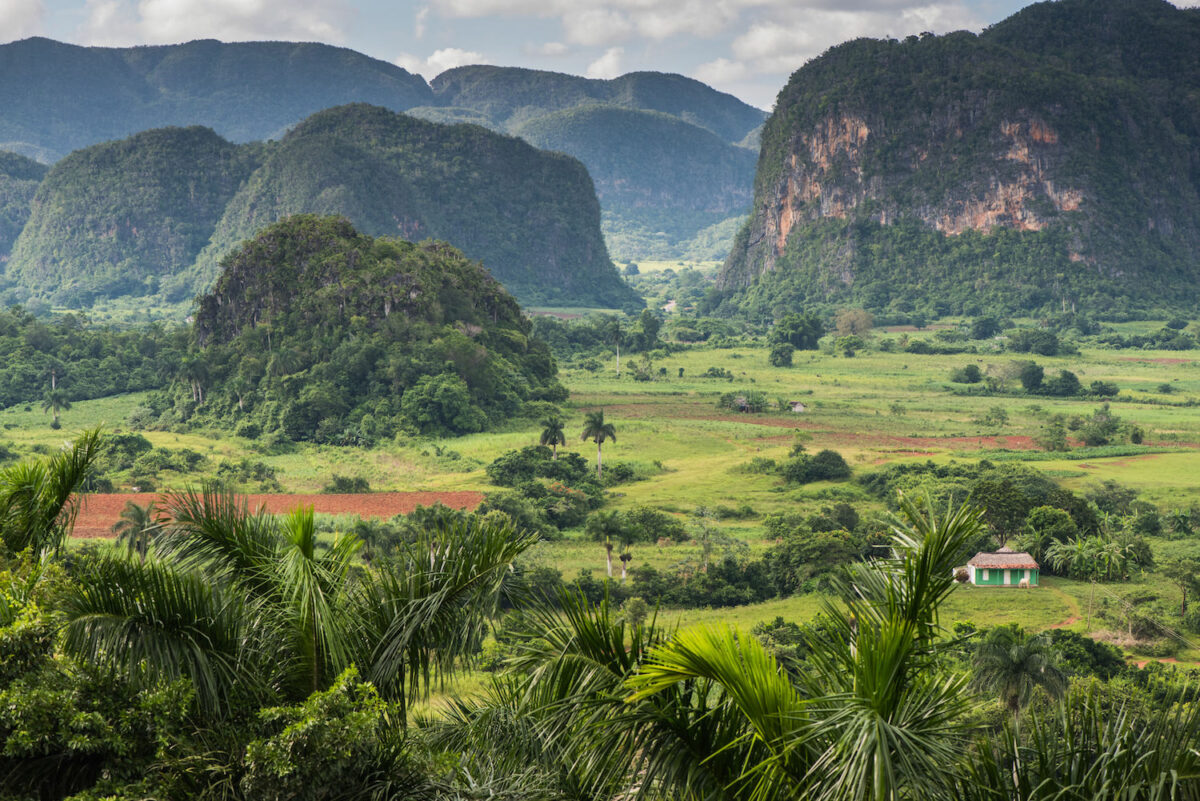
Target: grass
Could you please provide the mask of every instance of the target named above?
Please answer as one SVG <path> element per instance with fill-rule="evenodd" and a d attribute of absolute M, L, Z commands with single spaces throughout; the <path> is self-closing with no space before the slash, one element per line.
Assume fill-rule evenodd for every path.
<path fill-rule="evenodd" d="M 747 346 L 727 349 L 695 348 L 650 359 L 651 382 L 632 381 L 631 358 L 624 356 L 620 378 L 612 355 L 596 373 L 565 363 L 561 377 L 572 393 L 564 411 L 570 448 L 594 460 L 595 447 L 578 439 L 584 413 L 600 407 L 617 428 L 618 439 L 603 446 L 605 463 L 627 460 L 663 466 L 656 476 L 614 489 L 609 507 L 658 506 L 685 520 L 698 507 L 751 505 L 757 517 L 718 524 L 756 555 L 767 548 L 761 521 L 764 515 L 787 511 L 814 511 L 836 494 L 848 494 L 863 515 L 883 511 L 883 505 L 853 485 L 818 484 L 799 489 L 785 487 L 774 476 L 745 473 L 740 467 L 754 457 L 784 459 L 799 436 L 810 452 L 827 447 L 841 452 L 857 473 L 904 460 L 1029 460 L 1074 491 L 1110 478 L 1139 491 L 1142 497 L 1166 509 L 1200 504 L 1200 407 L 1183 404 L 1200 402 L 1200 362 L 1187 353 L 1086 349 L 1077 357 L 1034 357 L 1050 374 L 1069 368 L 1086 384 L 1096 380 L 1113 381 L 1123 390 L 1110 409 L 1145 430 L 1146 444 L 1050 453 L 1027 449 L 1050 415 L 1087 416 L 1100 404 L 1096 400 L 1043 398 L 1014 393 L 996 396 L 958 395 L 947 379 L 951 370 L 973 362 L 983 368 L 1026 356 L 997 353 L 931 356 L 870 350 L 851 358 L 798 350 L 793 368 L 770 368 L 765 348 Z M 247 458 L 270 464 L 287 492 L 320 490 L 334 474 L 365 477 L 376 490 L 493 490 L 482 468 L 504 451 L 536 443 L 539 431 L 536 421 L 514 420 L 500 430 L 448 440 L 401 439 L 367 451 L 304 445 L 291 454 L 258 454 L 249 440 L 197 432 L 143 432 L 158 447 L 193 449 L 209 457 L 212 469 L 223 460 Z M 988 624 L 1013 621 L 1038 629 L 1068 621 L 1089 586 L 1049 579 L 1044 588 L 1028 592 L 965 588 L 948 602 L 943 619 Z M 63 430 L 50 431 L 49 418 L 37 405 L 0 410 L 0 439 L 19 455 L 55 448 L 79 429 L 103 423 L 108 431 L 120 430 L 132 409 L 145 401 L 137 394 L 77 403 L 62 416 Z M 773 617 L 806 618 L 816 611 L 820 599 L 806 596 L 735 609 L 664 611 L 663 616 L 685 623 L 727 622 L 746 627 Z M 573 577 L 581 570 L 604 571 L 604 550 L 575 532 L 560 542 L 543 544 L 532 557 Z M 803 400 L 808 411 L 742 415 L 716 409 L 721 393 L 757 389 L 773 400 Z M 698 546 L 637 547 L 632 564 L 664 568 L 699 557 Z M 1200 540 L 1181 543 L 1154 542 L 1156 554 L 1200 548 Z M 904 334 L 875 333 L 875 341 L 931 337 L 930 331 Z M 1002 426 L 981 422 L 994 407 L 1003 408 L 1009 420 Z M 1167 599 L 1176 597 L 1172 588 L 1150 578 L 1147 585 Z M 165 476 L 164 487 L 194 483 L 198 476 Z M 700 377 L 711 366 L 730 371 L 733 380 Z M 677 267 L 677 263 L 638 263 L 643 271 Z M 1155 388 L 1169 382 L 1177 391 L 1165 396 Z M 1131 591 L 1143 585 L 1135 583 L 1114 590 Z M 557 314 L 581 310 L 546 309 Z"/>

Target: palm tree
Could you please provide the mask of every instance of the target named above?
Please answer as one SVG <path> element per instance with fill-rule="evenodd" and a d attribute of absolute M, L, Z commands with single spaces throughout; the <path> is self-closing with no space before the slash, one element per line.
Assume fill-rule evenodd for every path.
<path fill-rule="evenodd" d="M 42 408 L 43 412 L 51 412 L 53 416 L 51 427 L 57 429 L 60 427 L 59 417 L 61 412 L 71 409 L 71 404 L 64 391 L 59 389 L 54 389 L 47 393 L 42 402 Z"/>
<path fill-rule="evenodd" d="M 551 416 L 541 421 L 543 428 L 540 437 L 539 443 L 543 446 L 547 446 L 552 447 L 553 453 L 553 459 L 557 460 L 557 446 L 566 444 L 563 421 L 558 416 Z"/>
<path fill-rule="evenodd" d="M 614 537 L 619 538 L 623 535 L 623 528 L 620 513 L 616 510 L 607 512 L 599 511 L 589 517 L 585 525 L 585 532 L 596 541 L 603 541 L 605 547 L 607 575 L 610 580 L 613 576 L 613 562 L 612 557 L 614 546 Z"/>
<path fill-rule="evenodd" d="M 807 670 L 794 678 L 756 639 L 718 628 L 695 628 L 667 635 L 651 625 L 628 628 L 614 620 L 605 602 L 593 610 L 582 598 L 563 597 L 524 638 L 512 663 L 515 688 L 504 708 L 491 710 L 510 719 L 528 719 L 544 739 L 533 743 L 534 753 L 549 764 L 556 759 L 585 775 L 601 791 L 587 797 L 614 797 L 608 789 L 637 787 L 650 797 L 746 799 L 786 798 L 855 799 L 955 798 L 968 737 L 966 679 L 942 666 L 937 610 L 954 586 L 952 569 L 982 526 L 978 511 L 964 508 L 941 517 L 902 498 L 903 521 L 895 521 L 892 556 L 866 565 L 847 578 L 840 599 L 826 604 L 827 625 L 809 631 Z M 490 712 L 474 707 L 471 721 L 484 721 Z"/>
<path fill-rule="evenodd" d="M 311 509 L 300 509 L 283 518 L 249 511 L 245 500 L 209 487 L 201 492 L 171 493 L 162 503 L 167 520 L 156 544 L 157 558 L 144 563 L 108 558 L 96 559 L 68 596 L 65 648 L 79 658 L 110 667 L 134 681 L 188 677 L 195 688 L 198 702 L 209 713 L 227 712 L 233 698 L 254 698 L 264 703 L 299 699 L 328 686 L 351 662 L 388 698 L 407 705 L 476 651 L 513 561 L 537 539 L 498 521 L 445 522 L 435 531 L 425 532 L 385 571 L 368 568 L 356 576 L 350 569 L 361 542 L 353 536 L 336 536 L 330 548 L 319 548 Z"/>
<path fill-rule="evenodd" d="M 585 416 L 584 427 L 580 439 L 585 441 L 590 439 L 597 444 L 597 477 L 601 477 L 602 465 L 602 444 L 608 439 L 616 441 L 615 428 L 612 423 L 605 423 L 603 409 L 598 411 L 590 412 Z"/>
<path fill-rule="evenodd" d="M 144 563 L 152 541 L 162 528 L 162 524 L 158 517 L 158 510 L 156 504 L 152 502 L 143 507 L 132 501 L 127 501 L 118 520 L 112 527 L 112 532 L 117 535 L 117 544 L 125 544 L 127 555 L 131 557 L 136 553 Z"/>
<path fill-rule="evenodd" d="M 87 480 L 101 452 L 102 438 L 99 429 L 93 429 L 80 435 L 70 447 L 65 447 L 45 461 L 24 461 L 0 470 L 0 542 L 6 551 L 16 554 L 30 548 L 36 556 L 52 550 L 60 550 L 74 524 L 79 505 L 79 492 Z"/>
<path fill-rule="evenodd" d="M 997 692 L 1005 706 L 1016 721 L 1038 687 L 1043 688 L 1052 698 L 1059 699 L 1068 685 L 1065 675 L 1057 666 L 1057 656 L 1048 638 L 1044 634 L 1028 635 L 1014 624 L 993 628 L 979 645 L 974 656 L 974 683 L 979 688 Z"/>

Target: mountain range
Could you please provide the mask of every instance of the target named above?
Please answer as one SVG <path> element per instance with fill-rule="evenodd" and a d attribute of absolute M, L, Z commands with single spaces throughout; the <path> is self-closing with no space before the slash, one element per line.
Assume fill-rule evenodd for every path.
<path fill-rule="evenodd" d="M 617 257 L 625 259 L 699 255 L 715 258 L 725 247 L 706 245 L 703 253 L 688 252 L 705 228 L 741 217 L 748 209 L 757 147 L 753 135 L 765 118 L 765 113 L 701 83 L 679 75 L 643 72 L 605 81 L 525 69 L 482 66 L 461 67 L 439 75 L 431 83 L 396 66 L 347 49 L 320 44 L 275 42 L 229 43 L 205 40 L 173 45 L 120 48 L 81 47 L 36 37 L 0 46 L 0 148 L 51 163 L 78 149 L 156 128 L 205 126 L 234 144 L 282 138 L 290 128 L 319 110 L 358 101 L 440 122 L 470 122 L 579 157 L 593 174 L 604 210 L 604 228 Z M 614 116 L 594 112 L 537 124 L 541 118 L 594 105 L 625 112 L 618 118 L 626 141 L 642 141 L 670 154 L 694 179 L 684 188 L 664 179 L 662 170 L 649 174 L 607 148 Z M 681 133 L 683 145 L 661 143 L 660 136 Z M 637 197 L 656 197 L 655 207 L 632 199 L 627 189 Z M 712 188 L 698 194 L 693 187 L 700 182 Z M 675 122 L 665 129 L 664 116 Z M 711 240 L 711 230 L 698 240 Z"/>
<path fill-rule="evenodd" d="M 476 126 L 440 125 L 363 103 L 324 110 L 306 119 L 276 142 L 237 145 L 202 127 L 156 129 L 73 152 L 50 169 L 30 200 L 17 177 L 37 171 L 24 159 L 12 157 L 14 193 L 22 186 L 29 216 L 4 267 L 11 297 L 19 301 L 30 294 L 75 307 L 86 307 L 99 298 L 156 294 L 175 302 L 207 290 L 218 275 L 221 258 L 260 229 L 293 214 L 343 215 L 367 235 L 446 240 L 479 261 L 525 303 L 620 306 L 638 302 L 612 266 L 599 228 L 600 210 L 590 177 L 579 161 Z"/>

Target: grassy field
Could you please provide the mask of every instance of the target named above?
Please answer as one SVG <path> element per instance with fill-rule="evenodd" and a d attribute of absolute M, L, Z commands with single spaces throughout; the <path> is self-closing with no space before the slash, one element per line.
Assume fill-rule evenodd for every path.
<path fill-rule="evenodd" d="M 611 357 L 598 372 L 566 367 L 561 377 L 572 392 L 565 411 L 570 447 L 594 460 L 595 446 L 577 440 L 584 412 L 601 408 L 617 428 L 618 439 L 605 445 L 604 462 L 629 461 L 655 466 L 653 478 L 619 487 L 611 497 L 610 508 L 653 505 L 686 519 L 699 507 L 750 505 L 757 516 L 718 524 L 753 554 L 766 549 L 761 516 L 782 511 L 813 510 L 832 499 L 849 499 L 862 513 L 883 512 L 882 505 L 853 484 L 815 484 L 789 489 L 775 476 L 745 473 L 740 467 L 755 457 L 784 458 L 799 435 L 810 451 L 835 448 L 858 473 L 892 462 L 918 460 L 1023 459 L 1077 491 L 1107 478 L 1125 484 L 1164 509 L 1200 504 L 1200 407 L 1187 404 L 1200 402 L 1200 361 L 1178 352 L 1086 350 L 1078 357 L 1035 357 L 1050 376 L 1062 368 L 1074 371 L 1085 385 L 1095 380 L 1114 381 L 1123 393 L 1111 411 L 1145 430 L 1146 445 L 1117 454 L 1077 448 L 1066 454 L 1037 451 L 1031 443 L 1050 414 L 1088 415 L 1100 404 L 1092 400 L 960 395 L 948 380 L 950 370 L 973 362 L 982 368 L 1011 360 L 1009 353 L 935 356 L 869 351 L 847 358 L 819 352 L 796 352 L 793 368 L 770 368 L 765 347 L 699 348 L 653 360 L 651 372 L 660 380 L 635 383 L 626 358 L 619 379 Z M 215 466 L 225 459 L 259 459 L 274 468 L 285 491 L 318 491 L 335 474 L 366 478 L 374 490 L 492 490 L 482 468 L 500 453 L 537 442 L 539 428 L 534 421 L 512 421 L 502 430 L 450 440 L 403 439 L 366 452 L 332 447 L 302 446 L 291 454 L 259 454 L 249 440 L 203 433 L 144 432 L 156 446 L 199 451 Z M 989 624 L 1014 621 L 1037 629 L 1060 624 L 1080 627 L 1080 598 L 1089 589 L 1064 580 L 1048 580 L 1045 587 L 1029 592 L 964 588 L 947 604 L 945 620 Z M 49 430 L 49 417 L 36 406 L 0 411 L 0 439 L 17 453 L 47 452 L 79 429 L 100 423 L 116 431 L 142 398 L 132 395 L 76 404 L 63 414 L 63 430 Z M 687 623 L 724 622 L 747 626 L 773 617 L 808 618 L 819 608 L 820 598 L 804 596 L 739 609 L 664 611 L 664 616 Z M 552 565 L 570 578 L 582 570 L 604 570 L 603 547 L 570 534 L 563 542 L 542 544 L 530 559 Z M 758 389 L 772 399 L 804 402 L 807 411 L 745 415 L 717 410 L 716 402 L 721 393 Z M 631 567 L 646 563 L 663 569 L 700 556 L 697 545 L 637 547 Z M 1200 540 L 1154 543 L 1156 550 L 1200 554 Z M 981 422 L 993 407 L 1003 407 L 1009 420 L 1002 427 Z M 1172 599 L 1178 593 L 1153 576 L 1142 581 Z M 928 333 L 876 333 L 875 340 L 932 336 Z M 710 366 L 731 372 L 733 380 L 700 377 Z M 165 478 L 165 487 L 194 482 L 194 475 Z M 1115 593 L 1133 592 L 1135 585 L 1111 585 Z M 1185 652 L 1187 659 L 1200 659 L 1200 652 Z"/>

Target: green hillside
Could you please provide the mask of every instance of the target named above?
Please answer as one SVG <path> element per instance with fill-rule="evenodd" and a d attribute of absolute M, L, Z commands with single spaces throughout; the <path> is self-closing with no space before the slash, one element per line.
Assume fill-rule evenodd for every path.
<path fill-rule="evenodd" d="M 554 377 L 557 369 L 546 345 L 530 336 L 530 325 L 512 296 L 479 265 L 444 243 L 377 239 L 358 233 L 345 218 L 297 215 L 268 227 L 222 260 L 222 272 L 212 292 L 199 298 L 193 331 L 194 345 L 173 395 L 158 400 L 171 420 L 236 427 L 245 436 L 277 432 L 286 438 L 343 444 L 369 444 L 403 431 L 442 434 L 474 432 L 519 413 L 527 400 L 562 400 L 566 394 Z"/>
<path fill-rule="evenodd" d="M 753 216 L 723 268 L 714 305 L 763 315 L 805 304 L 861 304 L 878 310 L 914 305 L 965 313 L 1073 308 L 1101 315 L 1119 315 L 1195 304 L 1200 231 L 1200 15 L 1157 0 L 1070 0 L 1033 6 L 978 36 L 966 33 L 883 41 L 859 40 L 834 48 L 793 74 L 763 132 Z"/>
<path fill-rule="evenodd" d="M 0 151 L 0 263 L 7 261 L 10 252 L 20 232 L 28 220 L 34 195 L 47 170 L 45 166 L 33 160 L 17 154 Z"/>
<path fill-rule="evenodd" d="M 654 72 L 637 72 L 606 80 L 522 68 L 473 65 L 449 70 L 432 79 L 431 86 L 439 105 L 472 109 L 482 113 L 498 125 L 512 131 L 525 122 L 548 113 L 598 103 L 664 113 L 709 130 L 724 141 L 737 142 L 763 122 L 764 112 L 698 81 L 680 75 Z"/>
<path fill-rule="evenodd" d="M 596 184 L 603 211 L 602 226 L 609 249 L 618 259 L 725 258 L 732 236 L 713 236 L 714 231 L 727 231 L 733 224 L 719 224 L 745 214 L 749 206 L 757 146 L 754 134 L 767 115 L 735 98 L 680 75 L 646 72 L 632 73 L 606 81 L 558 73 L 506 67 L 466 66 L 444 72 L 430 82 L 441 109 L 415 109 L 415 114 L 438 121 L 471 121 L 521 136 L 537 146 L 567 153 L 583 161 Z"/>
<path fill-rule="evenodd" d="M 0 46 L 0 147 L 52 162 L 73 150 L 152 128 L 201 124 L 238 143 L 278 136 L 289 126 L 319 110 L 352 101 L 368 102 L 399 110 L 428 103 L 431 95 L 424 79 L 391 64 L 342 48 L 313 43 L 267 42 L 224 43 L 206 39 L 177 45 L 121 48 L 82 47 L 36 37 Z"/>
<path fill-rule="evenodd" d="M 214 278 L 219 257 L 264 226 L 292 213 L 343 214 L 365 233 L 419 239 L 430 237 L 449 241 L 471 258 L 478 259 L 523 302 L 620 307 L 636 300 L 609 260 L 599 228 L 600 212 L 591 180 L 578 160 L 538 150 L 518 139 L 469 125 L 443 126 L 362 104 L 335 108 L 313 116 L 284 137 L 227 207 L 207 247 L 183 286 L 203 288 Z"/>
<path fill-rule="evenodd" d="M 515 133 L 540 148 L 568 153 L 587 165 L 604 211 L 605 232 L 617 258 L 630 259 L 669 256 L 704 228 L 743 213 L 749 207 L 756 156 L 753 152 L 725 142 L 709 131 L 663 113 L 595 104 L 542 115 L 519 126 Z"/>
<path fill-rule="evenodd" d="M 160 280 L 167 279 L 196 258 L 237 189 L 254 168 L 262 151 L 261 145 L 235 146 L 205 127 L 159 129 L 77 151 L 53 166 L 38 189 L 32 204 L 32 214 L 16 242 L 6 269 L 7 280 L 25 290 L 73 306 L 87 306 L 98 297 L 155 294 Z"/>

